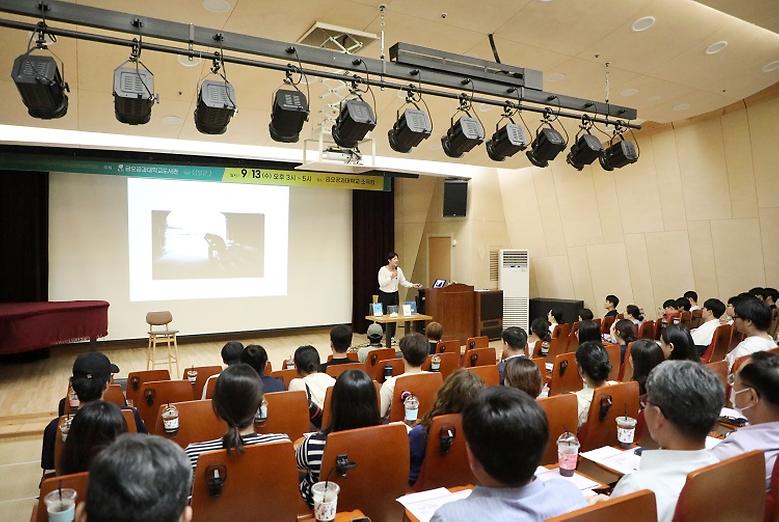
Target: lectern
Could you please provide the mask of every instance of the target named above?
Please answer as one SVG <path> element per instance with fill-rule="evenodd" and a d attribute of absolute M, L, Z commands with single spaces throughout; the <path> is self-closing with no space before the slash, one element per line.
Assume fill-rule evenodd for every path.
<path fill-rule="evenodd" d="M 475 298 L 473 286 L 462 284 L 452 284 L 442 288 L 428 288 L 419 290 L 420 298 L 423 304 L 425 314 L 432 316 L 434 321 L 441 323 L 443 327 L 443 340 L 451 340 L 455 339 L 463 341 L 467 338 L 477 336 L 474 325 Z"/>

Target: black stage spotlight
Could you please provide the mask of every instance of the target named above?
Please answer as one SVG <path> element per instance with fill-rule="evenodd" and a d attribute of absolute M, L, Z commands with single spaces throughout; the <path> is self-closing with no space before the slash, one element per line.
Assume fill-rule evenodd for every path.
<path fill-rule="evenodd" d="M 527 148 L 528 140 L 523 128 L 512 121 L 501 128 L 496 130 L 491 139 L 487 141 L 486 146 L 488 156 L 495 161 L 502 161 L 507 157 L 513 156 L 514 154 Z"/>
<path fill-rule="evenodd" d="M 610 172 L 616 168 L 621 168 L 629 164 L 635 163 L 639 157 L 635 143 L 625 140 L 621 134 L 618 134 L 616 143 L 612 138 L 611 146 L 605 149 L 600 157 L 600 163 L 603 169 Z"/>
<path fill-rule="evenodd" d="M 463 116 L 456 122 L 452 123 L 445 136 L 442 136 L 441 140 L 444 152 L 448 157 L 458 158 L 475 147 L 483 142 L 485 135 L 483 127 L 481 123 L 478 119 L 472 117 L 466 112 L 467 116 Z"/>
<path fill-rule="evenodd" d="M 603 149 L 599 140 L 591 134 L 590 130 L 594 124 L 587 115 L 582 115 L 582 118 L 579 131 L 573 144 L 567 156 L 566 161 L 577 170 L 581 171 L 585 165 L 589 165 L 596 159 L 600 157 Z"/>
<path fill-rule="evenodd" d="M 566 142 L 558 131 L 550 126 L 542 127 L 536 130 L 536 135 L 531 145 L 531 150 L 526 151 L 526 155 L 532 164 L 538 167 L 547 167 L 549 161 L 553 160 L 566 146 Z"/>
<path fill-rule="evenodd" d="M 399 116 L 393 126 L 388 132 L 389 145 L 394 150 L 402 153 L 406 153 L 430 136 L 432 132 L 432 125 L 428 114 L 422 110 L 409 108 L 405 110 L 403 114 Z"/>
<path fill-rule="evenodd" d="M 365 137 L 367 133 L 374 129 L 376 125 L 376 120 L 373 110 L 370 105 L 358 97 L 355 97 L 342 101 L 339 114 L 334 125 L 332 127 L 332 135 L 335 142 L 340 146 L 346 148 L 354 148 Z"/>
<path fill-rule="evenodd" d="M 67 113 L 68 105 L 68 96 L 64 93 L 70 89 L 61 75 L 55 59 L 50 56 L 31 55 L 29 50 L 25 54 L 18 56 L 14 62 L 12 70 L 12 78 L 31 117 L 42 119 L 53 119 L 62 117 Z"/>
<path fill-rule="evenodd" d="M 154 76 L 148 69 L 139 69 L 137 65 L 125 67 L 124 64 L 115 69 L 113 90 L 115 113 L 116 119 L 122 123 L 133 125 L 145 124 L 149 122 L 151 117 L 152 107 L 156 100 L 154 92 Z"/>
<path fill-rule="evenodd" d="M 224 134 L 231 119 L 237 110 L 235 92 L 232 85 L 228 81 L 204 80 L 201 84 L 199 89 L 197 106 L 194 115 L 195 124 L 198 131 L 205 134 Z"/>
<path fill-rule="evenodd" d="M 309 114 L 309 106 L 305 95 L 301 92 L 297 90 L 279 89 L 275 94 L 272 105 L 271 120 L 269 124 L 269 130 L 271 138 L 275 141 L 286 143 L 293 143 L 298 142 L 300 133 L 304 124 L 308 120 Z"/>

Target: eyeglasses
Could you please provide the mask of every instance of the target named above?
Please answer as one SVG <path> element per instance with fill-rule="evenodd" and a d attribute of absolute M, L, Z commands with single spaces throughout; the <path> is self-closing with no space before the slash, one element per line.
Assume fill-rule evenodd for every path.
<path fill-rule="evenodd" d="M 735 373 L 732 373 L 728 375 L 727 381 L 730 386 L 733 386 L 735 383 Z"/>

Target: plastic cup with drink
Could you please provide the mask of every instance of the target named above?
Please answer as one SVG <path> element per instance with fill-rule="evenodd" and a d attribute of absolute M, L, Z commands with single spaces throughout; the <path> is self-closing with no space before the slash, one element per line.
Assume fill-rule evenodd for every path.
<path fill-rule="evenodd" d="M 314 505 L 314 514 L 317 522 L 329 522 L 334 520 L 337 512 L 337 499 L 340 489 L 339 485 L 333 482 L 326 481 L 315 483 L 312 487 L 312 494 Z"/>
<path fill-rule="evenodd" d="M 267 420 L 268 416 L 268 405 L 267 401 L 263 397 L 263 400 L 255 416 L 255 423 L 263 423 Z"/>
<path fill-rule="evenodd" d="M 62 488 L 49 492 L 43 499 L 48 515 L 49 522 L 72 522 L 75 517 L 75 509 L 77 493 L 74 489 L 66 488 Z"/>
<path fill-rule="evenodd" d="M 635 436 L 635 428 L 637 423 L 637 419 L 624 415 L 626 416 L 620 416 L 616 418 L 617 430 L 617 439 L 621 446 L 626 449 L 631 447 L 633 445 Z"/>
<path fill-rule="evenodd" d="M 194 367 L 193 367 L 188 370 L 187 371 L 187 379 L 189 380 L 190 384 L 194 386 L 195 385 L 197 380 L 198 372 Z"/>
<path fill-rule="evenodd" d="M 414 395 L 407 391 L 405 391 L 399 396 L 404 406 L 404 420 L 407 424 L 411 425 L 415 424 L 418 418 L 419 406 L 419 400 Z"/>
<path fill-rule="evenodd" d="M 577 465 L 579 448 L 580 444 L 578 439 L 574 433 L 566 431 L 557 439 L 559 472 L 563 476 L 570 477 L 574 475 Z"/>
<path fill-rule="evenodd" d="M 440 371 L 441 361 L 441 360 L 440 356 L 436 355 L 434 355 L 431 359 L 431 371 L 436 371 L 436 372 Z"/>
<path fill-rule="evenodd" d="M 179 428 L 179 413 L 177 408 L 173 404 L 169 404 L 163 409 L 162 414 L 163 426 L 165 433 L 172 434 L 177 432 Z"/>

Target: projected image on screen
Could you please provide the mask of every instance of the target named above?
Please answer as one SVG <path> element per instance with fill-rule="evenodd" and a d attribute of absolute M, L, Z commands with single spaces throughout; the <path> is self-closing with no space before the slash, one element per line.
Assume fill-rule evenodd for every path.
<path fill-rule="evenodd" d="M 152 210 L 152 280 L 175 279 L 199 279 L 216 277 L 263 277 L 264 265 L 263 255 L 264 245 L 264 215 L 221 212 L 190 212 L 186 210 Z"/>

